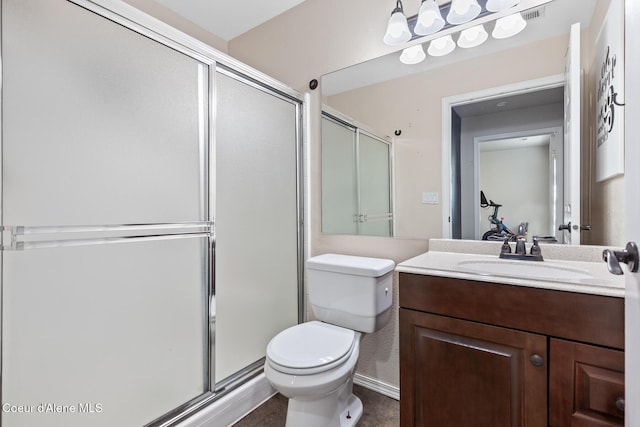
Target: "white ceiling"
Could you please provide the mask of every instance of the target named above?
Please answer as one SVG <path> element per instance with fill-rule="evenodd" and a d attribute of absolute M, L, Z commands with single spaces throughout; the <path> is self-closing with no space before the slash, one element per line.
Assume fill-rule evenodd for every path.
<path fill-rule="evenodd" d="M 538 106 L 564 102 L 564 87 L 557 87 L 548 89 L 514 95 L 508 95 L 500 97 L 495 97 L 488 100 L 475 102 L 457 106 L 452 109 L 462 118 L 497 113 L 518 109 Z"/>
<path fill-rule="evenodd" d="M 254 28 L 304 1 L 305 0 L 154 0 L 158 3 L 163 5 L 206 30 L 227 41 L 232 39 Z"/>

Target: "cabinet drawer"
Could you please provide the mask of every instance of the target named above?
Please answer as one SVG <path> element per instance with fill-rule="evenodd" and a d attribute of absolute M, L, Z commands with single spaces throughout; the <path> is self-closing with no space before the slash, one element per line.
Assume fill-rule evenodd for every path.
<path fill-rule="evenodd" d="M 400 307 L 536 333 L 571 340 L 620 349 L 624 349 L 624 298 L 620 298 L 493 283 L 405 273 L 400 273 Z"/>
<path fill-rule="evenodd" d="M 624 426 L 624 352 L 590 345 L 556 339 L 550 339 L 550 426 L 569 426 L 582 427 L 601 426 Z"/>

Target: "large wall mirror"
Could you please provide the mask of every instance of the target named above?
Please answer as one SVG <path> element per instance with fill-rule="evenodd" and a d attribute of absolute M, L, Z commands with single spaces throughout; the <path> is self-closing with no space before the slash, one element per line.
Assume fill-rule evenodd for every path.
<path fill-rule="evenodd" d="M 571 0 L 551 0 L 522 10 L 527 26 L 522 32 L 508 39 L 490 39 L 476 48 L 457 48 L 448 55 L 439 57 L 427 55 L 424 61 L 410 66 L 399 61 L 400 51 L 323 76 L 321 85 L 324 104 L 374 129 L 380 134 L 392 136 L 394 165 L 394 237 L 419 239 L 442 236 L 467 239 L 480 239 L 490 226 L 488 217 L 494 210 L 481 208 L 480 191 L 501 206 L 498 215 L 514 230 L 522 223 L 528 225 L 528 234 L 568 244 L 571 235 L 557 229 L 567 221 L 565 216 L 571 186 L 582 194 L 582 200 L 590 203 L 590 185 L 581 177 L 571 179 L 564 146 L 566 137 L 566 90 L 565 67 L 572 23 L 580 23 L 583 58 L 581 68 L 591 67 L 595 35 L 602 24 L 602 16 L 593 24 L 594 11 L 606 10 L 611 0 L 587 0 L 577 3 Z M 587 96 L 582 93 L 582 119 L 591 119 Z M 582 137 L 582 150 L 588 150 L 589 137 Z M 485 28 L 490 35 L 494 22 L 485 22 Z M 574 126 L 574 130 L 589 129 L 590 124 Z M 323 213 L 335 207 L 323 205 Z M 442 207 L 449 204 L 450 214 Z M 614 192 L 623 186 L 612 186 Z"/>

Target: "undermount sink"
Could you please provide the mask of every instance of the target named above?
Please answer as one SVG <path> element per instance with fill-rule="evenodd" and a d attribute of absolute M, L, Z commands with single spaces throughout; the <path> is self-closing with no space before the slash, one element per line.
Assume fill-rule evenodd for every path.
<path fill-rule="evenodd" d="M 558 281 L 573 281 L 595 278 L 587 271 L 575 268 L 549 264 L 544 262 L 521 261 L 509 260 L 468 260 L 458 262 L 457 266 L 463 271 L 480 274 L 504 276 L 518 278 Z"/>

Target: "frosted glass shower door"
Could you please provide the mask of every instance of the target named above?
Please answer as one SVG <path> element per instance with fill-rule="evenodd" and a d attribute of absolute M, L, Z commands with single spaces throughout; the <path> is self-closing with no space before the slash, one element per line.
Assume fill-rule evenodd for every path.
<path fill-rule="evenodd" d="M 390 144 L 360 131 L 358 142 L 359 185 L 360 203 L 360 211 L 366 218 L 361 224 L 361 234 L 367 235 L 386 236 L 392 236 L 391 173 L 390 150 Z"/>
<path fill-rule="evenodd" d="M 322 233 L 385 236 L 393 236 L 393 227 L 391 169 L 391 143 L 342 120 L 323 112 L 322 119 Z"/>
<path fill-rule="evenodd" d="M 2 411 L 2 427 L 25 426 L 85 427 L 142 426 L 203 393 L 206 369 L 204 362 L 206 325 L 203 292 L 203 276 L 209 239 L 204 232 L 199 236 L 153 239 L 81 246 L 46 247 L 46 242 L 36 242 L 42 247 L 5 252 L 3 263 L 3 322 L 2 403 L 28 408 L 26 413 Z"/>
<path fill-rule="evenodd" d="M 215 350 L 215 377 L 217 384 L 264 357 L 267 345 L 273 336 L 288 327 L 297 324 L 299 319 L 298 290 L 300 277 L 299 204 L 299 132 L 300 104 L 284 97 L 271 90 L 220 69 L 216 74 L 215 207 L 215 281 L 216 314 Z"/>
<path fill-rule="evenodd" d="M 323 116 L 322 125 L 322 232 L 336 234 L 358 234 L 358 228 L 357 215 L 358 211 L 357 198 L 356 142 L 356 129 L 345 125 Z"/>
<path fill-rule="evenodd" d="M 2 402 L 8 410 L 0 412 L 1 426 L 101 427 L 145 425 L 208 391 L 208 296 L 212 234 L 208 196 L 209 70 L 212 65 L 131 29 L 126 19 L 111 15 L 109 19 L 66 0 L 2 0 L 2 12 Z"/>

